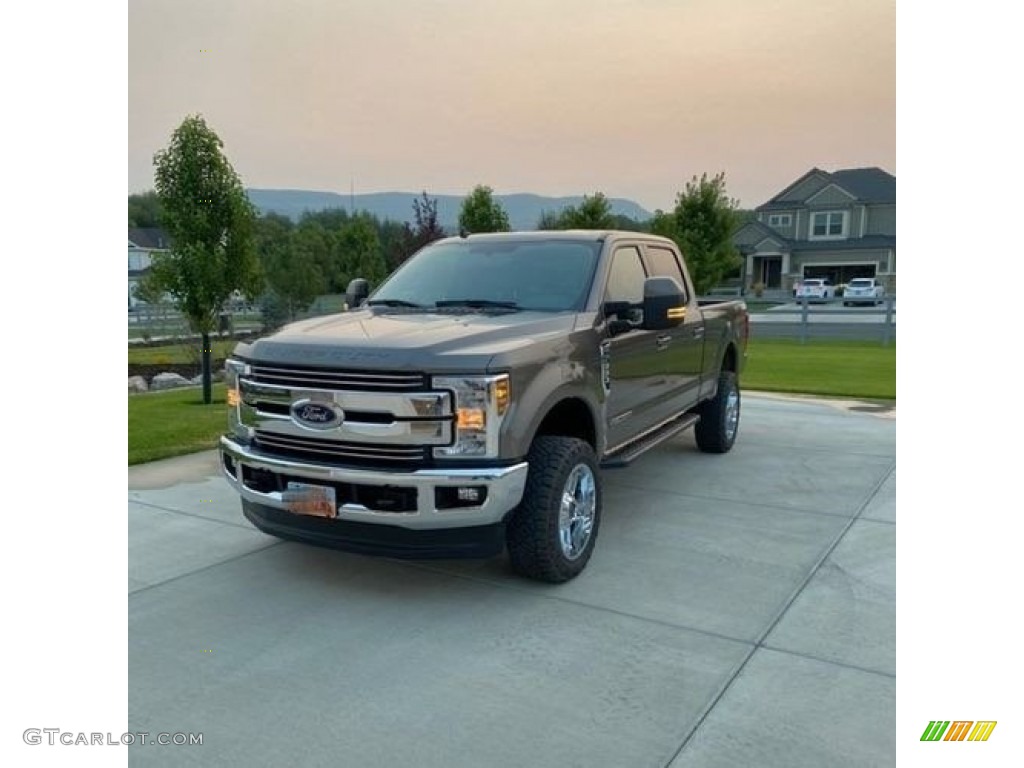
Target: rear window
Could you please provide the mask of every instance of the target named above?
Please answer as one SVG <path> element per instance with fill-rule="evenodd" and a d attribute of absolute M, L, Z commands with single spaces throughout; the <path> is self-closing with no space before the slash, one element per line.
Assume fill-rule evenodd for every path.
<path fill-rule="evenodd" d="M 869 279 L 854 279 L 848 284 L 852 287 L 873 287 L 873 280 Z"/>
<path fill-rule="evenodd" d="M 823 280 L 819 279 L 806 279 L 802 282 L 804 286 L 813 287 L 821 286 L 823 284 Z"/>

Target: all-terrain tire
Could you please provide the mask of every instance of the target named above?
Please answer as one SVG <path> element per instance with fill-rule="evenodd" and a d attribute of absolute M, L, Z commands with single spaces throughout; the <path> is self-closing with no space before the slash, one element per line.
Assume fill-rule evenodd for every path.
<path fill-rule="evenodd" d="M 507 523 L 506 538 L 511 567 L 519 574 L 537 580 L 553 583 L 562 583 L 577 576 L 585 567 L 594 549 L 600 523 L 602 494 L 598 466 L 594 451 L 587 442 L 574 438 L 553 436 L 542 436 L 535 439 L 528 454 L 529 469 L 523 499 Z M 574 470 L 583 464 L 592 473 L 595 507 L 588 540 L 575 557 L 570 558 L 563 550 L 560 538 L 560 515 L 563 493 Z"/>
<path fill-rule="evenodd" d="M 711 453 L 726 453 L 733 447 L 738 431 L 740 405 L 737 375 L 731 371 L 722 371 L 719 376 L 717 392 L 714 398 L 704 403 L 699 407 L 698 412 L 701 417 L 695 428 L 695 435 L 697 446 L 701 451 Z M 730 429 L 730 396 L 735 393 L 735 420 Z"/>

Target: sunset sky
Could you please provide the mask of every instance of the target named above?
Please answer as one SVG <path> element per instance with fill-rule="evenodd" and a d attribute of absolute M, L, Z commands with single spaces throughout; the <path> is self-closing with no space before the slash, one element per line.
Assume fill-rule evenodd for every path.
<path fill-rule="evenodd" d="M 498 191 L 564 195 L 594 192 L 633 199 L 649 209 L 671 207 L 675 194 L 694 173 L 725 171 L 729 192 L 747 208 L 760 204 L 810 168 L 878 166 L 896 174 L 896 6 L 893 0 L 421 0 L 129 0 L 128 192 L 152 188 L 152 157 L 186 115 L 200 112 L 224 141 L 226 153 L 246 186 L 349 192 L 412 191 L 459 194 L 482 182 Z"/>

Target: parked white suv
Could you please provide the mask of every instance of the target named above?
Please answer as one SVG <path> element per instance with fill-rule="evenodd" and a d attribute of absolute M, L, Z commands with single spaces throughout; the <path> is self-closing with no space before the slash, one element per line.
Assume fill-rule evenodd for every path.
<path fill-rule="evenodd" d="M 848 283 L 843 295 L 843 302 L 844 306 L 863 304 L 877 305 L 885 298 L 885 289 L 876 278 L 855 278 Z"/>
<path fill-rule="evenodd" d="M 828 278 L 804 278 L 796 292 L 796 299 L 814 299 L 825 300 L 835 298 L 835 287 Z"/>

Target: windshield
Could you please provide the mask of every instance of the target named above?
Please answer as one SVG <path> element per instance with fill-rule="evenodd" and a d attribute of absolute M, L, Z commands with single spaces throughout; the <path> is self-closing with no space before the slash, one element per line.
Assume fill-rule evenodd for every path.
<path fill-rule="evenodd" d="M 802 284 L 807 287 L 820 287 L 823 283 L 823 281 L 819 279 L 805 279 Z"/>
<path fill-rule="evenodd" d="M 417 307 L 463 307 L 554 311 L 581 310 L 585 303 L 602 243 L 596 241 L 578 242 L 560 240 L 502 241 L 475 241 L 467 240 L 428 246 L 407 262 L 370 297 L 370 305 Z"/>
<path fill-rule="evenodd" d="M 873 287 L 873 281 L 869 279 L 855 279 L 850 282 L 850 287 L 862 288 L 865 287 Z"/>

